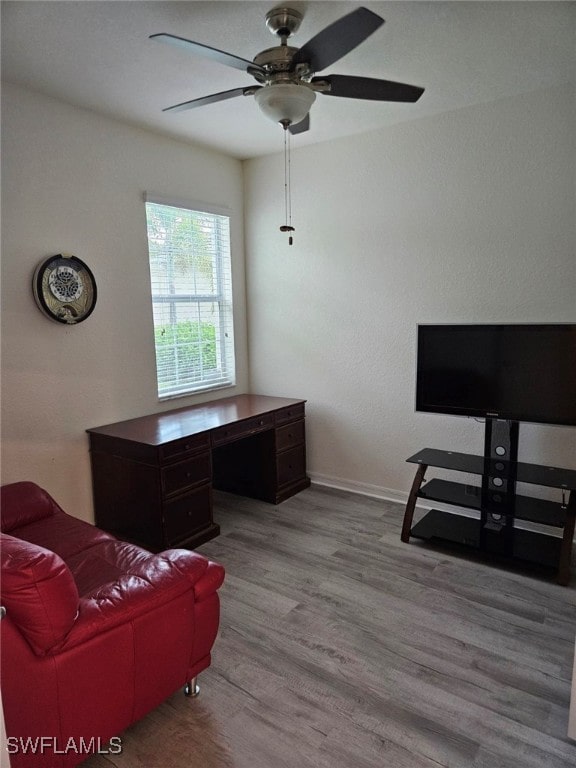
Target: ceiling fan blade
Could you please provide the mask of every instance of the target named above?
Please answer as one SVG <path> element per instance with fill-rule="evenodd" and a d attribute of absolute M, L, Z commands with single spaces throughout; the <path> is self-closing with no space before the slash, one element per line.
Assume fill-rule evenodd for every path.
<path fill-rule="evenodd" d="M 261 86 L 251 86 L 243 88 L 237 88 L 203 97 L 177 104 L 162 110 L 164 112 L 176 112 L 183 111 L 203 106 L 232 98 L 241 95 L 251 95 L 257 91 Z"/>
<path fill-rule="evenodd" d="M 253 71 L 264 71 L 262 67 L 252 62 L 209 46 L 177 36 L 166 33 L 159 33 L 150 35 L 150 39 L 156 39 L 156 40 L 180 47 L 191 52 L 205 57 L 223 64 L 246 72 Z"/>
<path fill-rule="evenodd" d="M 386 80 L 354 76 L 336 75 L 313 78 L 311 83 L 326 83 L 330 86 L 329 90 L 319 91 L 325 95 L 340 97 L 373 100 L 404 102 L 416 102 L 424 92 L 424 88 Z"/>
<path fill-rule="evenodd" d="M 296 135 L 308 131 L 310 128 L 310 118 L 309 113 L 302 121 L 296 124 L 289 126 L 289 130 L 292 135 Z"/>
<path fill-rule="evenodd" d="M 320 32 L 305 44 L 294 56 L 289 67 L 294 70 L 298 64 L 308 63 L 313 72 L 321 71 L 344 56 L 367 38 L 383 24 L 385 20 L 362 6 L 330 25 Z"/>

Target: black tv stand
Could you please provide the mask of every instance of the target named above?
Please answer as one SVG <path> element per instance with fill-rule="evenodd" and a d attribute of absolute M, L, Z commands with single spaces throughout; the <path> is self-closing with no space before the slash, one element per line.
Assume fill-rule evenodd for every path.
<path fill-rule="evenodd" d="M 569 582 L 573 540 L 576 520 L 576 471 L 518 462 L 518 423 L 487 419 L 484 456 L 426 448 L 406 460 L 418 466 L 406 507 L 401 537 L 403 542 L 409 542 L 411 536 L 446 545 L 453 544 L 475 549 L 485 555 L 533 564 L 555 570 L 557 583 L 565 585 Z M 429 466 L 480 476 L 482 481 L 479 486 L 433 478 L 422 486 Z M 558 502 L 517 494 L 516 489 L 517 482 L 560 489 L 562 499 Z M 412 525 L 417 498 L 440 502 L 472 511 L 468 514 L 431 509 L 420 521 Z M 538 523 L 544 530 L 532 530 L 524 523 Z M 554 529 L 562 529 L 562 536 L 552 534 Z"/>

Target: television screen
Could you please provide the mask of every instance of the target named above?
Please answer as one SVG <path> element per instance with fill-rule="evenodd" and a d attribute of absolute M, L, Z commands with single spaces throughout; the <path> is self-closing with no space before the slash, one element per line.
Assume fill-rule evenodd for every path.
<path fill-rule="evenodd" d="M 576 324 L 528 324 L 505 325 L 418 325 L 416 410 L 421 411 L 511 420 L 576 426 Z"/>

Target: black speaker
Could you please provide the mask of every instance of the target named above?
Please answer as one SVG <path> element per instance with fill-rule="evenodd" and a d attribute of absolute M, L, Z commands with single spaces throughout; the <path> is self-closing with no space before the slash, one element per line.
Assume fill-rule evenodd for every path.
<path fill-rule="evenodd" d="M 512 539 L 515 508 L 516 482 L 519 423 L 492 419 L 487 419 L 485 430 L 484 460 L 485 464 L 482 482 L 481 501 L 481 518 L 486 548 L 506 551 L 512 547 Z"/>

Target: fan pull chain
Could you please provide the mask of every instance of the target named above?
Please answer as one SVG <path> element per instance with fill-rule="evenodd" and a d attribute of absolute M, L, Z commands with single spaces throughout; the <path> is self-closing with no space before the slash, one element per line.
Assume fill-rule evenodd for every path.
<path fill-rule="evenodd" d="M 288 123 L 284 126 L 284 170 L 285 224 L 279 228 L 281 232 L 294 232 L 295 230 L 292 224 L 291 199 L 291 161 L 289 124 Z M 293 245 L 293 237 L 291 233 L 289 236 L 289 245 Z"/>

